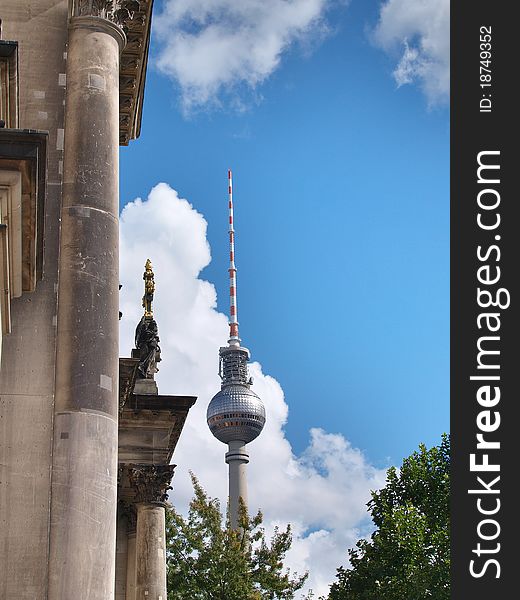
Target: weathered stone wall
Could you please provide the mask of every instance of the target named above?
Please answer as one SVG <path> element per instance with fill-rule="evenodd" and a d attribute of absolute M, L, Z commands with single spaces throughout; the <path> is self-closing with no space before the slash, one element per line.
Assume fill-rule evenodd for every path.
<path fill-rule="evenodd" d="M 48 191 L 46 200 L 44 274 L 35 291 L 12 301 L 12 333 L 4 337 L 0 381 L 0 596 L 4 600 L 45 599 L 47 595 L 48 543 L 51 463 L 54 397 L 58 243 L 63 151 L 63 118 L 64 110 L 68 0 L 1 0 L 2 38 L 19 42 L 20 128 L 49 130 L 48 165 Z"/>
<path fill-rule="evenodd" d="M 116 554 L 115 577 L 115 600 L 126 600 L 126 590 L 128 551 L 128 541 L 127 522 L 124 516 L 118 515 L 116 534 Z"/>

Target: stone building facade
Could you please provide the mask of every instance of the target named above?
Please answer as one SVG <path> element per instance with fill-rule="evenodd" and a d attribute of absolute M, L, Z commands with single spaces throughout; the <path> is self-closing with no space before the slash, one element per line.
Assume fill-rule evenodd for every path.
<path fill-rule="evenodd" d="M 170 461 L 194 397 L 160 396 L 153 378 L 142 377 L 139 355 L 120 359 L 118 344 L 118 283 L 119 147 L 139 137 L 150 33 L 153 0 L 2 0 L 0 4 L 0 457 L 0 600 L 166 600 L 164 537 L 164 503 L 173 471 Z"/>

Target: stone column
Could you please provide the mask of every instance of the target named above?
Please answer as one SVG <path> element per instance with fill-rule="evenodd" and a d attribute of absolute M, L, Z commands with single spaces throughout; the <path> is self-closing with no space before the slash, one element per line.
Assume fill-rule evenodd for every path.
<path fill-rule="evenodd" d="M 116 501 L 118 432 L 118 223 L 119 85 L 119 57 L 125 42 L 121 19 L 130 15 L 124 8 L 125 0 L 102 2 L 90 0 L 74 0 L 69 27 L 66 79 L 63 182 L 63 199 L 61 215 L 57 333 L 56 383 L 52 477 L 48 600 L 113 600 L 115 580 Z"/>
<path fill-rule="evenodd" d="M 135 600 L 167 600 L 166 564 L 165 521 L 165 505 L 170 482 L 173 475 L 174 465 L 151 466 L 137 466 L 130 471 L 130 478 L 136 490 L 137 514 L 136 559 L 136 593 Z"/>
<path fill-rule="evenodd" d="M 229 451 L 225 454 L 225 459 L 229 466 L 229 506 L 230 522 L 231 528 L 236 530 L 239 526 L 239 517 L 240 497 L 247 508 L 248 503 L 246 466 L 249 461 L 249 456 L 246 449 L 246 443 L 239 441 L 231 441 L 228 445 Z"/>

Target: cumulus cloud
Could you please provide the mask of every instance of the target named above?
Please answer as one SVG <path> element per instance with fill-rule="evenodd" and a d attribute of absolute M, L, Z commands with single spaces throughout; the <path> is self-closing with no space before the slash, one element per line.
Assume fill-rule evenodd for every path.
<path fill-rule="evenodd" d="M 243 101 L 236 92 L 244 86 L 251 91 L 268 78 L 279 65 L 283 53 L 296 42 L 313 43 L 327 31 L 324 15 L 332 0 L 250 0 L 243 2 L 232 0 L 167 0 L 163 11 L 155 19 L 155 30 L 161 45 L 157 61 L 160 70 L 178 82 L 181 90 L 183 107 L 188 111 L 206 105 L 217 105 L 225 98 L 232 98 L 237 105 Z"/>
<path fill-rule="evenodd" d="M 121 311 L 121 356 L 128 356 L 133 345 L 134 329 L 141 316 L 142 274 L 146 257 L 152 260 L 156 277 L 154 309 L 161 339 L 162 359 L 157 377 L 160 393 L 195 395 L 199 398 L 190 412 L 174 456 L 177 466 L 171 499 L 179 510 L 185 512 L 193 494 L 188 471 L 192 469 L 210 495 L 219 497 L 225 507 L 227 496 L 227 466 L 224 461 L 225 446 L 212 437 L 206 424 L 205 413 L 210 399 L 220 388 L 218 369 L 218 347 L 226 342 L 228 335 L 227 317 L 216 310 L 216 292 L 213 285 L 198 276 L 211 259 L 204 217 L 167 185 L 162 183 L 152 189 L 147 200 L 138 199 L 126 205 L 121 214 Z M 276 380 L 263 372 L 259 362 L 252 362 L 250 371 L 254 379 L 254 389 L 265 402 L 268 419 L 262 435 L 250 445 L 249 485 L 250 511 L 263 510 L 267 532 L 291 522 L 295 540 L 288 556 L 288 566 L 301 572 L 310 571 L 307 589 L 311 588 L 318 594 L 325 594 L 335 575 L 336 567 L 346 562 L 346 550 L 371 528 L 365 506 L 371 490 L 384 485 L 385 472 L 372 466 L 358 449 L 353 448 L 345 437 L 315 428 L 309 432 L 309 444 L 302 454 L 296 456 L 283 431 L 289 410 L 282 388 Z"/>
<path fill-rule="evenodd" d="M 449 39 L 450 27 L 450 11 L 449 0 L 389 0 L 381 5 L 379 21 L 373 33 L 373 39 L 377 45 L 394 56 L 401 55 L 393 73 L 397 86 L 414 83 L 418 84 L 424 92 L 430 106 L 446 103 L 449 99 L 450 53 Z"/>

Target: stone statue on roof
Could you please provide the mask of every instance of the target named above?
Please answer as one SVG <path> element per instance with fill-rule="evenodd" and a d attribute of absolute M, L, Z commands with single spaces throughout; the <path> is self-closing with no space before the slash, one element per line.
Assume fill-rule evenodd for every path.
<path fill-rule="evenodd" d="M 138 356 L 140 361 L 138 369 L 138 376 L 143 379 L 154 379 L 155 372 L 158 372 L 157 363 L 161 361 L 159 341 L 158 327 L 153 315 L 152 305 L 155 288 L 154 276 L 150 259 L 149 258 L 146 262 L 143 278 L 145 282 L 145 292 L 143 296 L 142 303 L 144 310 L 144 314 L 136 328 L 135 337 L 135 345 L 138 351 Z"/>

